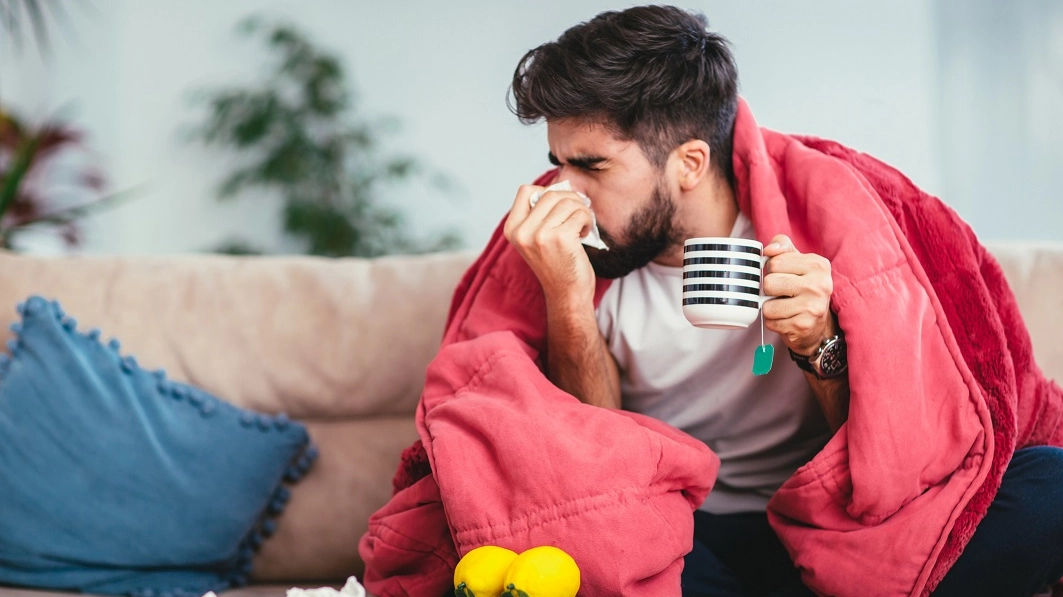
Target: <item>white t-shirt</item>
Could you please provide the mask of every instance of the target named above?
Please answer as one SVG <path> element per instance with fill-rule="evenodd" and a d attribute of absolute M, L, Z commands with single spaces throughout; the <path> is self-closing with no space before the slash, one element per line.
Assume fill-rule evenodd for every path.
<path fill-rule="evenodd" d="M 717 483 L 700 509 L 719 514 L 765 510 L 769 498 L 794 471 L 813 457 L 830 438 L 830 430 L 802 372 L 790 360 L 781 336 L 765 330 L 765 341 L 775 345 L 775 361 L 769 374 L 755 377 L 751 372 L 754 352 L 761 343 L 761 319 L 744 330 L 715 330 L 696 328 L 685 319 L 681 308 L 682 268 L 651 263 L 612 283 L 597 309 L 598 326 L 621 370 L 622 407 L 666 422 L 705 442 L 722 459 Z M 740 213 L 730 236 L 754 239 L 752 223 Z"/>

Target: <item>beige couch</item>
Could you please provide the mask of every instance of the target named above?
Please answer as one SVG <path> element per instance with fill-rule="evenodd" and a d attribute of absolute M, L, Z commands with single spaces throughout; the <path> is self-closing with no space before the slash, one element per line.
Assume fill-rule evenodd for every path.
<path fill-rule="evenodd" d="M 37 258 L 0 253 L 0 324 L 5 329 L 16 318 L 15 304 L 34 292 L 58 299 L 83 328 L 96 327 L 122 340 L 123 351 L 135 355 L 144 367 L 164 367 L 173 378 L 191 382 L 239 405 L 266 412 L 283 412 L 306 423 L 322 455 L 308 476 L 297 485 L 275 536 L 265 543 L 255 562 L 255 585 L 233 593 L 282 595 L 284 587 L 338 584 L 349 575 L 363 572 L 356 545 L 370 514 L 388 499 L 400 452 L 417 438 L 412 419 L 428 362 L 435 353 L 454 286 L 475 255 L 469 251 L 413 257 L 333 260 L 300 257 L 268 258 L 206 256 Z M 1063 243 L 997 243 L 989 246 L 1005 268 L 1031 332 L 1038 360 L 1048 376 L 1063 378 Z M 36 597 L 42 592 L 0 588 L 0 597 Z"/>

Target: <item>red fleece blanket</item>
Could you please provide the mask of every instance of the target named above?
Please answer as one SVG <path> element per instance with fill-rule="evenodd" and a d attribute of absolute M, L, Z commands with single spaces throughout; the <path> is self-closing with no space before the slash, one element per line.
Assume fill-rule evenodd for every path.
<path fill-rule="evenodd" d="M 832 307 L 848 339 L 851 393 L 849 419 L 825 448 L 781 487 L 769 505 L 769 518 L 811 588 L 824 595 L 928 595 L 960 554 L 994 496 L 1011 455 L 1020 446 L 1063 443 L 1063 393 L 1034 364 L 1029 338 L 1000 268 L 955 213 L 883 163 L 829 141 L 788 136 L 760 128 L 743 102 L 735 125 L 734 162 L 740 208 L 752 218 L 759 240 L 787 233 L 801 250 L 830 258 L 835 286 Z M 417 418 L 421 441 L 404 456 L 393 499 L 374 515 L 360 545 L 367 589 L 378 595 L 441 595 L 448 590 L 458 554 L 487 543 L 518 550 L 541 544 L 558 545 L 573 554 L 584 573 L 583 595 L 678 595 L 682 558 L 691 545 L 692 513 L 711 487 L 719 463 L 705 446 L 664 424 L 637 415 L 588 407 L 554 387 L 542 374 L 546 309 L 535 277 L 497 231 L 456 291 L 441 351 L 430 367 Z M 609 284 L 600 280 L 596 301 Z"/>

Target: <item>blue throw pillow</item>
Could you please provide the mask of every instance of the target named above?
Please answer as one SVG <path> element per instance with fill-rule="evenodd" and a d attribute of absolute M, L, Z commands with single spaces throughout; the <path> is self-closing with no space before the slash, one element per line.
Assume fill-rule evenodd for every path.
<path fill-rule="evenodd" d="M 305 428 L 283 416 L 260 415 L 234 406 L 192 386 L 168 380 L 162 372 L 143 371 L 131 356 L 121 356 L 117 340 L 101 345 L 98 331 L 82 334 L 56 303 L 34 296 L 18 307 L 23 321 L 12 326 L 11 357 L 0 354 L 0 584 L 146 597 L 196 596 L 246 583 L 254 550 L 274 529 L 273 517 L 281 512 L 289 496 L 284 481 L 295 482 L 305 473 L 316 455 Z"/>

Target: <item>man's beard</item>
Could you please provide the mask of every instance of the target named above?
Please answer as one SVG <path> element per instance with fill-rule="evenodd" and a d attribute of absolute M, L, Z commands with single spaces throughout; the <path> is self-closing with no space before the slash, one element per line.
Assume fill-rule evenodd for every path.
<path fill-rule="evenodd" d="M 674 221 L 676 206 L 673 200 L 667 195 L 659 182 L 655 187 L 650 202 L 636 212 L 624 231 L 625 242 L 622 244 L 606 230 L 599 227 L 600 236 L 609 249 L 601 250 L 584 246 L 595 273 L 600 278 L 615 279 L 625 276 L 636 269 L 643 267 L 670 247 L 683 241 L 684 233 L 676 225 Z"/>

